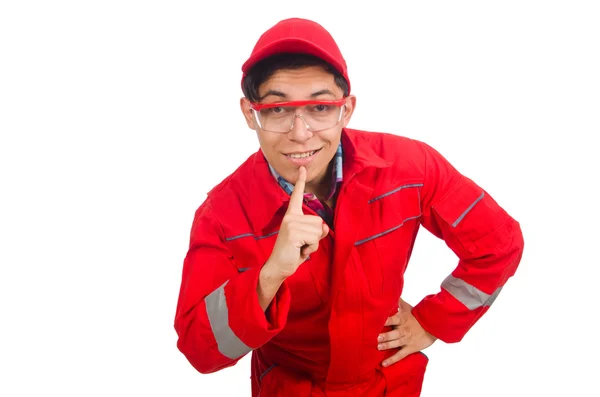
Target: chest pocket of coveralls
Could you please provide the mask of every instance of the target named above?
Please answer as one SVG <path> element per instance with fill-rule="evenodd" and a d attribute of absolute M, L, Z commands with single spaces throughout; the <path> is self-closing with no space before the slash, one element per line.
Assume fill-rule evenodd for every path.
<path fill-rule="evenodd" d="M 408 258 L 418 227 L 418 219 L 421 215 L 420 194 L 421 183 L 399 183 L 396 187 L 392 187 L 376 193 L 374 197 L 368 202 L 368 212 L 363 219 L 364 226 L 359 234 L 355 245 L 361 259 L 366 279 L 372 296 L 378 299 L 392 296 L 397 299 L 403 286 L 403 274 L 407 266 Z"/>

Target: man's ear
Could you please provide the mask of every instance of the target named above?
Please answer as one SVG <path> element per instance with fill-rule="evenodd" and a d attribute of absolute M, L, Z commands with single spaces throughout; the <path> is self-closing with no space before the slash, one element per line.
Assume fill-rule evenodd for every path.
<path fill-rule="evenodd" d="M 250 106 L 250 102 L 247 98 L 243 97 L 240 100 L 240 108 L 246 121 L 249 128 L 253 130 L 256 130 L 255 118 L 254 117 L 253 111 Z"/>
<path fill-rule="evenodd" d="M 345 106 L 344 113 L 342 121 L 343 121 L 343 127 L 345 128 L 348 124 L 349 123 L 354 111 L 356 107 L 356 97 L 353 95 L 349 95 Z"/>

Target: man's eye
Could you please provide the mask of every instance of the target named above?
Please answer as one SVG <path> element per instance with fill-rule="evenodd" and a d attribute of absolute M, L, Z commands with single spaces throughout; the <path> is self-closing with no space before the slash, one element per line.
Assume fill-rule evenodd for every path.
<path fill-rule="evenodd" d="M 275 107 L 267 109 L 269 113 L 278 114 L 280 114 L 284 112 L 286 110 L 282 107 L 278 106 L 279 107 Z"/>

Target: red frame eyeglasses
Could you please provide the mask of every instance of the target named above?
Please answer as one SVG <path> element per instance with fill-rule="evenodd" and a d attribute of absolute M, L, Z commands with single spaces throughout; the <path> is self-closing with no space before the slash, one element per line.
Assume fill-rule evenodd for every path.
<path fill-rule="evenodd" d="M 294 101 L 283 102 L 279 102 L 264 104 L 251 102 L 250 105 L 251 109 L 258 111 L 265 109 L 273 108 L 278 107 L 292 107 L 310 105 L 328 105 L 341 106 L 346 103 L 346 98 L 332 101 L 312 100 Z"/>

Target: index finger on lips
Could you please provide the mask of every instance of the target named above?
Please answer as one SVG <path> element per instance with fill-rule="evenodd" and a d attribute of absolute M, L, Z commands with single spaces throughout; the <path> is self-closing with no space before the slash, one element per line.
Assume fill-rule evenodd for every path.
<path fill-rule="evenodd" d="M 298 178 L 295 184 L 291 195 L 290 200 L 289 206 L 287 212 L 289 214 L 293 214 L 302 215 L 303 213 L 302 208 L 303 198 L 306 180 L 306 176 L 307 172 L 305 167 L 301 166 L 299 169 Z"/>

